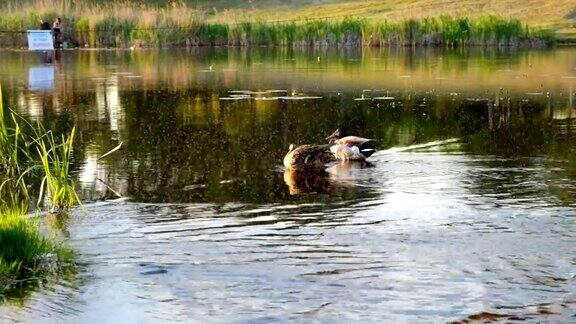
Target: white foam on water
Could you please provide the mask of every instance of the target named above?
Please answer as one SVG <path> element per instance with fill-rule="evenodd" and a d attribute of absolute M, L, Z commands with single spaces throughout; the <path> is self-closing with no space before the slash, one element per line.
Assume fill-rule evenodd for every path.
<path fill-rule="evenodd" d="M 418 144 L 402 147 L 394 147 L 384 150 L 377 152 L 380 154 L 384 154 L 404 152 L 418 149 L 427 148 L 446 145 L 459 142 L 461 140 L 458 138 L 451 138 L 453 139 L 449 139 L 429 142 L 428 143 Z"/>
<path fill-rule="evenodd" d="M 318 99 L 322 99 L 322 97 L 318 96 L 280 96 L 279 99 L 286 100 L 309 100 Z"/>

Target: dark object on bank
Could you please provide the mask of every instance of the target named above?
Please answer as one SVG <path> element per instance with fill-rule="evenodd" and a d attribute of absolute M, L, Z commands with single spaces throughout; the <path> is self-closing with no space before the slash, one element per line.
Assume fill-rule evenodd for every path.
<path fill-rule="evenodd" d="M 51 30 L 50 23 L 46 21 L 40 20 L 40 29 L 43 30 Z"/>

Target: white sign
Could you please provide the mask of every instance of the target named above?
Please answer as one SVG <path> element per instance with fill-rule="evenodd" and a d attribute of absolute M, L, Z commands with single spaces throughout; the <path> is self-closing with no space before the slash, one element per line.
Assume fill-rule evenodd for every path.
<path fill-rule="evenodd" d="M 32 91 L 41 91 L 52 90 L 54 87 L 54 65 L 46 66 L 29 67 L 29 89 Z"/>
<path fill-rule="evenodd" d="M 28 46 L 30 51 L 37 50 L 54 50 L 53 38 L 50 30 L 27 30 L 28 40 Z"/>

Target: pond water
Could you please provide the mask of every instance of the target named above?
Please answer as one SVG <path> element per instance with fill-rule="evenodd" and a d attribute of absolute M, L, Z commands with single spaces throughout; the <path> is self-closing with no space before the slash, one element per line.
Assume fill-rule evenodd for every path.
<path fill-rule="evenodd" d="M 207 48 L 194 50 L 90 51 L 64 51 L 54 64 L 42 64 L 38 53 L 0 51 L 0 78 L 7 106 L 62 133 L 76 126 L 79 134 L 74 153 L 76 186 L 87 204 L 67 217 L 47 224 L 47 230 L 66 239 L 77 252 L 78 274 L 50 281 L 42 287 L 0 306 L 1 321 L 52 322 L 276 322 L 295 321 L 346 322 L 350 321 L 443 322 L 456 320 L 515 319 L 575 321 L 576 311 L 576 95 L 576 48 L 541 51 L 480 49 L 452 50 L 412 49 L 312 50 Z M 338 126 L 349 133 L 375 139 L 379 150 L 367 163 L 331 165 L 326 174 L 304 175 L 284 171 L 281 161 L 290 144 L 321 143 Z M 121 150 L 100 160 L 101 156 L 122 142 Z"/>

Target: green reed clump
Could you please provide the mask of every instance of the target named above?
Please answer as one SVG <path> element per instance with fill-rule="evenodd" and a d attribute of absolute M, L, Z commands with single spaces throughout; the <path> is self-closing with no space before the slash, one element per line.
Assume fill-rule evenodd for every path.
<path fill-rule="evenodd" d="M 0 88 L 0 184 L 0 188 L 18 187 L 21 186 L 25 187 L 22 178 L 26 171 L 30 163 L 31 158 L 28 140 L 18 120 L 18 116 L 11 112 L 9 121 L 5 116 L 1 87 Z M 0 203 L 2 198 L 0 196 Z"/>
<path fill-rule="evenodd" d="M 57 271 L 64 264 L 71 264 L 73 257 L 73 252 L 69 249 L 41 235 L 36 221 L 25 218 L 19 211 L 1 213 L 0 217 L 0 268 L 0 301 L 2 298 L 3 293 L 13 288 L 20 282 L 32 278 L 38 278 Z"/>
<path fill-rule="evenodd" d="M 44 176 L 40 191 L 42 196 L 46 184 L 47 191 L 51 204 L 51 212 L 55 213 L 60 211 L 65 208 L 80 204 L 80 200 L 75 190 L 74 184 L 69 175 L 73 143 L 75 135 L 75 129 L 74 127 L 68 136 L 62 135 L 60 143 L 56 141 L 55 137 L 51 131 L 45 132 L 38 140 L 37 151 L 44 172 Z"/>
<path fill-rule="evenodd" d="M 75 23 L 76 39 L 77 44 L 96 44 L 96 33 L 91 31 L 91 26 L 90 21 L 87 17 L 82 17 Z"/>
<path fill-rule="evenodd" d="M 42 202 L 45 186 L 51 205 L 51 211 L 55 212 L 81 203 L 69 174 L 71 161 L 72 147 L 75 135 L 75 128 L 66 136 L 62 135 L 59 142 L 51 131 L 46 131 L 39 123 L 36 127 L 12 111 L 10 120 L 5 119 L 0 88 L 0 204 L 0 213 L 7 205 L 9 210 L 16 208 L 26 210 L 29 203 L 28 188 L 35 178 L 41 177 L 40 194 L 38 201 Z M 41 169 L 42 173 L 34 172 Z"/>
<path fill-rule="evenodd" d="M 29 169 L 31 158 L 30 154 L 26 148 L 28 144 L 24 134 L 18 122 L 17 116 L 12 112 L 10 121 L 6 120 L 3 105 L 2 92 L 0 86 L 0 215 L 13 214 L 24 214 L 28 212 L 29 202 L 28 188 L 25 180 L 25 176 Z"/>
<path fill-rule="evenodd" d="M 25 17 L 14 15 L 5 16 L 1 15 L 0 18 L 0 30 L 7 31 L 21 31 L 27 26 Z M 0 35 L 0 42 L 6 46 L 21 46 L 24 41 L 25 35 L 18 33 L 6 33 L 2 32 Z"/>
<path fill-rule="evenodd" d="M 25 181 L 21 179 L 15 179 L 3 177 L 2 183 L 0 185 L 0 214 L 18 214 L 23 215 L 27 213 L 29 207 L 30 199 Z"/>
<path fill-rule="evenodd" d="M 119 20 L 114 18 L 104 20 L 96 21 L 92 27 L 95 31 L 88 31 L 88 35 L 92 34 L 89 39 L 89 42 L 96 42 L 101 47 L 125 47 L 131 45 L 131 38 L 135 28 L 138 28 L 137 22 L 133 20 Z"/>
<path fill-rule="evenodd" d="M 222 33 L 221 39 L 223 44 L 247 46 L 293 46 L 297 47 L 312 46 L 359 46 L 362 42 L 363 27 L 366 22 L 364 20 L 345 19 L 336 22 L 332 22 L 325 20 L 310 20 L 298 23 L 294 22 L 280 23 L 252 22 L 245 22 L 238 24 L 229 26 L 227 35 L 228 39 L 224 39 L 226 32 Z"/>
<path fill-rule="evenodd" d="M 6 120 L 3 109 L 2 92 L 0 87 L 0 154 L 0 161 L 1 165 L 0 174 L 0 301 L 3 297 L 4 293 L 20 282 L 44 274 L 56 271 L 60 262 L 71 262 L 73 253 L 68 249 L 57 244 L 52 240 L 43 237 L 39 232 L 38 223 L 26 217 L 30 206 L 27 180 L 34 166 L 34 156 L 31 152 L 31 147 L 44 142 L 44 149 L 48 148 L 44 139 L 37 139 L 27 136 L 25 129 L 31 124 L 23 123 L 24 127 L 20 126 L 21 122 L 16 114 L 12 113 L 10 123 Z M 70 156 L 67 151 L 71 143 L 62 148 L 52 145 L 53 151 L 66 153 L 66 158 Z M 69 165 L 69 160 L 62 163 Z M 73 136 L 67 141 L 72 142 Z"/>
<path fill-rule="evenodd" d="M 206 46 L 216 46 L 227 45 L 234 42 L 230 40 L 229 28 L 227 25 L 219 24 L 199 24 L 195 29 L 191 30 L 190 29 L 189 40 L 190 38 L 189 45 Z"/>
<path fill-rule="evenodd" d="M 554 36 L 550 30 L 532 28 L 522 25 L 520 21 L 515 19 L 506 19 L 496 16 L 488 16 L 475 19 L 442 16 L 438 18 L 410 19 L 400 23 L 390 23 L 386 22 L 369 27 L 365 32 L 370 34 L 370 45 L 400 45 L 423 46 L 519 46 L 523 45 L 534 46 L 538 45 L 543 46 L 553 44 Z"/>

